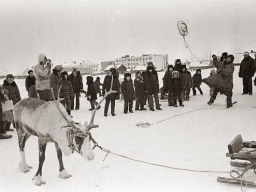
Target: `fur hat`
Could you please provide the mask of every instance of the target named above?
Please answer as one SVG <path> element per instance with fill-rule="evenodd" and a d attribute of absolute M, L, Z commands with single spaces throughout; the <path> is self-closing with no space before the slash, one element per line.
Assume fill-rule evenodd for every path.
<path fill-rule="evenodd" d="M 176 59 L 175 64 L 177 64 L 179 62 L 181 65 L 181 60 L 180 59 Z"/>
<path fill-rule="evenodd" d="M 41 64 L 39 63 L 44 62 L 45 58 L 46 60 L 47 58 L 45 54 L 39 54 L 38 59 L 38 64 Z"/>
<path fill-rule="evenodd" d="M 58 71 L 62 71 L 63 69 L 62 65 L 56 65 L 54 69 L 56 69 Z"/>
<path fill-rule="evenodd" d="M 6 79 L 9 78 L 13 78 L 14 80 L 14 76 L 12 74 L 8 74 L 6 77 Z"/>
<path fill-rule="evenodd" d="M 172 65 L 168 65 L 168 72 L 171 67 L 173 70 L 174 66 Z"/>
<path fill-rule="evenodd" d="M 29 75 L 32 71 L 33 73 L 33 70 L 29 70 L 28 73 Z"/>
<path fill-rule="evenodd" d="M 95 79 L 99 81 L 100 79 L 100 77 L 98 77 Z"/>
<path fill-rule="evenodd" d="M 131 74 L 129 73 L 125 73 L 124 76 L 125 80 L 128 76 L 131 78 Z"/>
<path fill-rule="evenodd" d="M 61 78 L 64 79 L 66 78 L 63 76 L 67 75 L 68 78 L 68 74 L 67 71 L 63 71 L 61 74 Z"/>
<path fill-rule="evenodd" d="M 199 72 L 201 73 L 201 69 L 197 69 L 196 72 L 196 73 Z"/>
<path fill-rule="evenodd" d="M 227 64 L 233 63 L 234 59 L 234 57 L 231 53 L 230 56 L 229 54 L 227 58 L 230 58 L 232 60 L 226 63 L 229 63 Z"/>
<path fill-rule="evenodd" d="M 87 84 L 89 84 L 93 83 L 93 77 L 92 76 L 88 76 L 86 77 L 87 81 Z"/>
<path fill-rule="evenodd" d="M 223 58 L 223 59 L 228 57 L 228 53 L 227 52 L 223 52 L 221 57 Z"/>

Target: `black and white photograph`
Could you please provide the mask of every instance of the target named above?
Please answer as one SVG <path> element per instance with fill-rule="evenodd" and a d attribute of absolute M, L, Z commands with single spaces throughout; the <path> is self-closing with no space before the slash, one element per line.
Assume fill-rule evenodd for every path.
<path fill-rule="evenodd" d="M 5 192 L 197 192 L 251 192 L 256 190 L 256 0 L 0 0 L 0 173 L 0 191 Z"/>

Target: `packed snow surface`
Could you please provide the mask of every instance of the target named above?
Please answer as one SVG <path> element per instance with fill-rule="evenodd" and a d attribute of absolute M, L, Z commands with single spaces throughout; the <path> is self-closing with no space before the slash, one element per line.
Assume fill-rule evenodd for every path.
<path fill-rule="evenodd" d="M 71 192 L 124 192 L 141 191 L 146 192 L 157 191 L 161 192 L 180 191 L 190 192 L 194 191 L 239 192 L 241 186 L 217 183 L 217 176 L 229 177 L 229 173 L 223 173 L 232 169 L 230 165 L 230 159 L 225 156 L 228 151 L 227 145 L 237 134 L 241 134 L 244 140 L 251 141 L 256 139 L 256 123 L 255 119 L 256 109 L 252 107 L 256 105 L 256 96 L 242 95 L 242 79 L 238 77 L 238 68 L 235 69 L 234 76 L 233 100 L 238 102 L 231 108 L 227 109 L 225 104 L 226 96 L 218 95 L 215 103 L 210 106 L 206 105 L 209 98 L 209 86 L 202 84 L 203 95 L 191 96 L 189 101 L 184 102 L 185 107 L 169 107 L 167 102 L 161 102 L 162 111 L 137 111 L 127 114 L 123 114 L 123 101 L 116 101 L 116 117 L 111 116 L 110 111 L 107 117 L 103 117 L 104 101 L 100 110 L 96 112 L 95 124 L 100 124 L 99 128 L 91 130 L 92 135 L 99 145 L 115 153 L 138 160 L 172 167 L 208 171 L 224 171 L 220 173 L 201 173 L 171 169 L 133 161 L 113 154 L 108 154 L 98 148 L 95 149 L 95 160 L 86 162 L 77 152 L 63 158 L 66 171 L 73 176 L 68 179 L 62 179 L 58 177 L 58 162 L 54 144 L 49 142 L 46 152 L 46 157 L 43 168 L 43 178 L 47 183 L 39 187 L 34 185 L 32 181 L 38 166 L 38 148 L 37 137 L 31 136 L 27 142 L 25 150 L 27 163 L 33 168 L 26 174 L 19 171 L 19 151 L 16 131 L 12 132 L 13 138 L 6 140 L 0 140 L 1 157 L 0 162 L 0 191 L 21 192 Z M 78 122 L 90 121 L 91 115 L 89 103 L 82 93 L 80 110 L 72 111 L 73 119 Z M 15 79 L 21 92 L 22 98 L 26 98 L 25 80 Z M 256 176 L 251 169 L 245 176 L 246 180 L 256 181 Z M 144 128 L 135 126 L 142 121 L 152 125 Z M 207 77 L 211 70 L 202 70 L 202 76 Z M 163 72 L 159 73 L 160 84 L 162 85 Z M 255 189 L 247 188 L 248 192 Z M 104 76 L 100 76 L 102 82 Z M 86 89 L 85 76 L 84 83 Z"/>

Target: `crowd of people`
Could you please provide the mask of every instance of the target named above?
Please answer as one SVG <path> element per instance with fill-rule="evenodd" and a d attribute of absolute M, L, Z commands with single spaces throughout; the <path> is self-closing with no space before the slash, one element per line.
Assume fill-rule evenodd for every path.
<path fill-rule="evenodd" d="M 86 76 L 87 91 L 84 90 L 82 75 L 75 67 L 70 75 L 65 71 L 61 65 L 57 65 L 52 69 L 52 62 L 43 54 L 38 55 L 38 63 L 33 70 L 28 70 L 28 75 L 25 81 L 25 85 L 29 98 L 37 98 L 46 101 L 50 101 L 62 98 L 61 102 L 66 109 L 67 112 L 70 116 L 72 110 L 79 110 L 81 93 L 84 93 L 90 103 L 90 111 L 102 108 L 98 104 L 97 97 L 105 96 L 104 117 L 108 116 L 108 110 L 110 102 L 111 104 L 111 115 L 115 117 L 115 100 L 124 99 L 124 114 L 133 113 L 133 104 L 135 99 L 135 111 L 141 111 L 146 110 L 146 104 L 150 111 L 162 110 L 159 100 L 168 97 L 168 106 L 180 107 L 184 107 L 184 101 L 189 101 L 191 89 L 196 96 L 196 88 L 202 96 L 203 94 L 201 87 L 202 82 L 206 83 L 210 88 L 210 99 L 207 104 L 212 105 L 216 99 L 218 93 L 226 95 L 227 98 L 226 103 L 227 108 L 232 107 L 233 86 L 234 60 L 234 56 L 224 51 L 219 59 L 216 55 L 212 56 L 213 60 L 213 64 L 216 69 L 212 69 L 209 77 L 202 79 L 201 73 L 201 69 L 197 69 L 193 77 L 190 71 L 187 70 L 186 65 L 182 64 L 180 59 L 175 60 L 175 65 L 168 65 L 167 70 L 164 75 L 163 79 L 163 87 L 159 88 L 159 81 L 158 74 L 152 61 L 147 63 L 146 71 L 141 72 L 139 71 L 135 72 L 135 78 L 133 81 L 131 73 L 125 73 L 123 81 L 120 84 L 119 74 L 115 68 L 111 68 L 101 84 L 99 76 L 94 82 L 93 76 Z M 2 86 L 0 86 L 0 139 L 7 139 L 13 137 L 6 132 L 13 131 L 11 124 L 14 128 L 12 110 L 14 105 L 21 100 L 19 89 L 12 74 L 8 74 L 5 79 Z M 243 79 L 243 90 L 242 95 L 247 94 L 252 95 L 252 81 L 256 68 L 255 60 L 249 56 L 249 52 L 244 52 L 244 58 L 241 62 L 238 76 Z M 112 89 L 114 92 L 109 94 Z M 256 86 L 256 77 L 254 83 Z M 161 92 L 161 98 L 158 97 Z"/>

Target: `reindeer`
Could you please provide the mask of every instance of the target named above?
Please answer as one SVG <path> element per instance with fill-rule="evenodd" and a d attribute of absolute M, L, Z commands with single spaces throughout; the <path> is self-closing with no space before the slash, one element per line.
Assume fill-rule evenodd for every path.
<path fill-rule="evenodd" d="M 14 117 L 14 123 L 15 123 L 18 136 L 18 140 L 20 152 L 20 170 L 25 173 L 29 171 L 32 168 L 26 163 L 24 147 L 27 140 L 31 135 L 38 136 L 39 152 L 39 162 L 38 169 L 33 179 L 34 184 L 39 186 L 46 183 L 42 177 L 42 169 L 45 158 L 45 151 L 48 142 L 54 142 L 59 163 L 59 177 L 65 179 L 71 177 L 71 176 L 64 168 L 62 157 L 62 152 L 66 155 L 70 155 L 74 150 L 81 154 L 86 160 L 94 160 L 94 154 L 89 140 L 93 140 L 90 133 L 90 129 L 98 127 L 98 125 L 94 125 L 94 119 L 97 108 L 108 95 L 117 92 L 111 88 L 106 94 L 92 113 L 91 120 L 89 124 L 86 121 L 84 125 L 75 123 L 67 113 L 64 107 L 60 102 L 59 95 L 57 100 L 46 102 L 38 99 L 32 98 L 23 99 L 16 104 L 13 111 Z"/>

